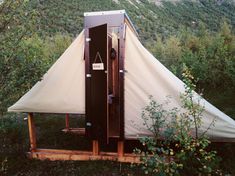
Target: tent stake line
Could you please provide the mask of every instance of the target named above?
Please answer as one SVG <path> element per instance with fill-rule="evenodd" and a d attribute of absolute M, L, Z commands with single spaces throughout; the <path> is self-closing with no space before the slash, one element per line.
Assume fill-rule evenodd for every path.
<path fill-rule="evenodd" d="M 36 149 L 35 151 L 29 152 L 27 154 L 29 158 L 36 159 L 45 160 L 47 159 L 52 161 L 57 160 L 71 160 L 78 161 L 105 160 L 122 162 L 127 163 L 140 163 L 140 157 L 134 154 L 125 154 L 122 156 L 118 155 L 118 153 L 108 152 L 101 152 L 98 154 L 94 154 L 94 152 L 90 151 L 67 150 L 51 149 Z"/>

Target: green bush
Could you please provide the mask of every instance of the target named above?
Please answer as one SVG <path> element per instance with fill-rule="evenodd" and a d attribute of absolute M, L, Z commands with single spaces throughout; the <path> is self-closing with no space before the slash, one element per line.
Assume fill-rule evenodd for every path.
<path fill-rule="evenodd" d="M 195 85 L 193 82 L 193 77 L 187 67 L 185 67 L 183 75 L 185 85 L 185 92 L 182 94 L 181 99 L 182 107 L 185 111 L 175 108 L 166 111 L 165 104 L 159 104 L 150 97 L 150 103 L 145 108 L 142 115 L 144 122 L 144 124 L 153 135 L 153 137 L 144 137 L 139 140 L 145 148 L 145 150 L 136 149 L 135 152 L 141 156 L 141 167 L 145 174 L 156 175 L 184 175 L 191 174 L 189 175 L 207 174 L 220 175 L 221 171 L 219 168 L 219 163 L 220 159 L 216 156 L 217 152 L 209 149 L 210 142 L 206 136 L 207 130 L 199 133 L 199 129 L 201 125 L 202 113 L 205 109 L 200 106 L 200 98 L 196 103 L 193 101 Z M 213 120 L 210 124 L 213 125 Z"/>

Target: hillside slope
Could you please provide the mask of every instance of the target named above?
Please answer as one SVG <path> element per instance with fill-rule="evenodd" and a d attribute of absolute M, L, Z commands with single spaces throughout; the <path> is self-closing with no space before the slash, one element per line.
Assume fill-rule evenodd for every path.
<path fill-rule="evenodd" d="M 177 34 L 181 28 L 189 27 L 194 31 L 196 31 L 199 23 L 203 23 L 211 31 L 217 31 L 222 20 L 225 20 L 234 27 L 235 25 L 235 17 L 234 13 L 235 9 L 235 4 L 231 1 L 225 1 L 211 0 L 205 1 L 201 0 L 189 1 L 179 0 L 175 1 L 143 0 L 98 0 L 100 1 L 92 0 L 56 0 L 58 1 L 50 0 L 32 0 L 29 8 L 33 8 L 37 10 L 39 14 L 38 17 L 38 32 L 44 35 L 52 34 L 56 32 L 67 32 L 76 36 L 83 27 L 83 13 L 89 11 L 125 9 L 132 20 L 137 29 L 140 34 L 141 39 L 145 42 L 156 39 L 156 36 L 160 35 L 166 37 L 172 34 Z"/>

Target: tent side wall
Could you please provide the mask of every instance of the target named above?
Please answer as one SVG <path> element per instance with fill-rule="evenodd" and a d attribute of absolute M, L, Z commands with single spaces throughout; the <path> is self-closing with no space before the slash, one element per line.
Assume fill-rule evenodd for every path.
<path fill-rule="evenodd" d="M 8 111 L 13 112 L 29 112 L 52 113 L 68 113 L 85 114 L 85 72 L 84 49 L 84 30 L 79 35 L 67 49 L 62 55 L 53 65 L 43 77 L 42 80 L 38 81 L 25 95 L 18 100 L 15 104 L 8 108 Z"/>
<path fill-rule="evenodd" d="M 143 124 L 145 124 L 141 116 L 143 108 L 149 103 L 149 96 L 151 95 L 158 103 L 163 104 L 167 99 L 167 97 L 171 97 L 167 105 L 167 109 L 177 108 L 181 108 L 180 94 L 184 92 L 184 83 L 180 80 L 157 60 L 152 54 L 148 52 L 129 28 L 127 28 L 126 35 L 125 65 L 126 72 L 125 77 L 125 137 L 135 139 L 141 136 L 152 135 Z M 213 140 L 216 141 L 221 141 L 221 137 L 226 141 L 235 141 L 235 121 L 222 112 L 195 93 L 195 102 L 200 99 L 201 106 L 205 107 L 202 120 L 202 125 L 199 132 L 201 133 L 205 131 L 210 127 L 206 134 Z M 214 120 L 214 124 L 212 127 L 211 124 Z"/>

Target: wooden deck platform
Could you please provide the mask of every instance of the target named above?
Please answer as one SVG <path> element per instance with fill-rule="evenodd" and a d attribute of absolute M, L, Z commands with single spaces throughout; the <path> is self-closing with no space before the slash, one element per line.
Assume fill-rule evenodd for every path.
<path fill-rule="evenodd" d="M 100 151 L 100 144 L 98 140 L 92 140 L 92 150 L 90 151 L 69 150 L 55 149 L 41 149 L 37 148 L 35 127 L 34 122 L 33 114 L 29 112 L 28 117 L 29 136 L 30 138 L 30 152 L 27 153 L 28 157 L 31 158 L 43 160 L 47 159 L 50 160 L 76 160 L 80 161 L 95 160 L 108 160 L 121 162 L 134 163 L 140 163 L 140 157 L 134 154 L 125 153 L 124 146 L 124 141 L 118 141 L 117 144 L 117 152 L 106 152 Z M 66 128 L 64 132 L 80 134 L 85 134 L 85 128 L 69 128 L 69 123 L 68 116 L 66 116 Z"/>

